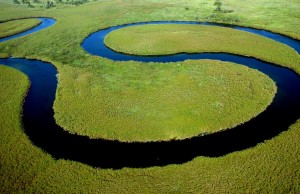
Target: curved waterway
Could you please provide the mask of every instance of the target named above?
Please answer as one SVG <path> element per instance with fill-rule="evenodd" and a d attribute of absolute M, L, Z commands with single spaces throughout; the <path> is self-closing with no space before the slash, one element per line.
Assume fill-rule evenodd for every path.
<path fill-rule="evenodd" d="M 39 25 L 32 28 L 28 30 L 17 34 L 2 38 L 0 38 L 0 42 L 3 42 L 17 38 L 34 33 L 49 27 L 55 24 L 56 22 L 57 21 L 51 18 L 44 18 L 40 17 L 42 18 L 36 18 L 42 21 L 41 22 Z"/>
<path fill-rule="evenodd" d="M 49 63 L 33 60 L 11 58 L 5 59 L 0 59 L 0 63 L 18 69 L 26 74 L 29 78 L 31 82 L 31 87 L 25 99 L 22 118 L 25 132 L 34 144 L 50 154 L 57 159 L 66 159 L 81 162 L 96 167 L 106 168 L 141 167 L 162 166 L 170 164 L 180 164 L 191 160 L 198 156 L 219 157 L 237 151 L 249 148 L 274 137 L 284 131 L 300 117 L 300 76 L 288 69 L 250 58 L 228 54 L 183 54 L 161 57 L 150 57 L 128 56 L 124 55 L 126 58 L 120 58 L 118 53 L 107 55 L 105 50 L 98 49 L 101 47 L 106 48 L 103 42 L 104 35 L 117 28 L 125 27 L 130 25 L 124 25 L 99 31 L 87 38 L 82 45 L 88 52 L 115 60 L 132 60 L 127 57 L 136 57 L 146 59 L 142 61 L 168 61 L 168 57 L 173 57 L 173 61 L 180 61 L 188 59 L 216 59 L 238 63 L 258 70 L 264 73 L 274 80 L 278 88 L 277 93 L 271 105 L 263 112 L 256 117 L 241 125 L 228 130 L 209 135 L 194 137 L 189 139 L 176 141 L 139 143 L 140 142 L 129 143 L 100 139 L 89 139 L 88 137 L 68 133 L 55 123 L 54 116 L 54 112 L 52 108 L 55 97 L 57 82 L 56 76 L 57 72 L 54 66 Z M 261 35 L 272 33 L 275 37 L 279 36 L 281 41 L 286 39 L 289 45 L 299 52 L 299 42 L 284 36 L 265 31 L 261 31 Z M 255 29 L 237 27 L 243 30 L 251 31 Z M 94 45 L 90 42 L 101 39 L 102 41 L 97 41 Z M 109 53 L 114 52 L 108 49 Z M 133 25 L 143 25 L 143 23 Z M 255 32 L 260 33 L 260 31 L 255 30 Z"/>

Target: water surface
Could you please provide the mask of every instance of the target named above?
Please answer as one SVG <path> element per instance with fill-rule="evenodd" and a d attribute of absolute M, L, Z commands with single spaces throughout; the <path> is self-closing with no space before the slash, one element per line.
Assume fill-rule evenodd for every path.
<path fill-rule="evenodd" d="M 228 54 L 181 54 L 169 56 L 153 57 L 128 56 L 114 52 L 105 47 L 103 40 L 104 36 L 110 31 L 120 28 L 120 26 L 104 30 L 91 35 L 84 41 L 82 45 L 88 52 L 115 60 L 132 60 L 132 57 L 138 61 L 158 61 L 163 62 L 176 61 L 180 61 L 188 59 L 214 59 L 238 63 L 263 72 L 275 81 L 278 88 L 278 91 L 271 105 L 263 112 L 256 117 L 241 125 L 231 129 L 213 134 L 204 136 L 199 136 L 184 140 L 164 142 L 134 143 L 126 143 L 101 139 L 89 139 L 89 137 L 70 134 L 55 123 L 54 117 L 53 106 L 57 84 L 56 75 L 57 71 L 52 64 L 35 60 L 19 59 L 14 58 L 0 59 L 0 63 L 20 70 L 28 76 L 31 82 L 31 87 L 25 100 L 22 120 L 24 125 L 24 130 L 34 145 L 39 147 L 50 154 L 57 159 L 64 159 L 76 161 L 96 167 L 116 169 L 126 167 L 134 167 L 139 168 L 143 167 L 160 166 L 171 164 L 180 164 L 191 160 L 198 156 L 217 157 L 252 147 L 276 136 L 283 131 L 284 131 L 300 117 L 300 77 L 292 71 L 286 68 L 280 67 L 251 58 Z M 280 41 L 287 39 L 292 42 L 292 47 L 296 49 L 293 45 L 295 40 L 279 35 L 274 34 L 273 38 L 280 37 Z M 264 35 L 265 31 L 262 31 L 260 35 Z M 142 23 L 133 25 L 144 25 Z M 254 29 L 245 28 L 250 31 Z"/>
<path fill-rule="evenodd" d="M 30 29 L 21 33 L 16 34 L 14 35 L 2 38 L 0 38 L 0 42 L 3 42 L 17 38 L 34 33 L 49 27 L 55 24 L 56 22 L 56 20 L 49 18 L 36 18 L 42 21 L 41 22 L 38 26 L 37 26 Z"/>

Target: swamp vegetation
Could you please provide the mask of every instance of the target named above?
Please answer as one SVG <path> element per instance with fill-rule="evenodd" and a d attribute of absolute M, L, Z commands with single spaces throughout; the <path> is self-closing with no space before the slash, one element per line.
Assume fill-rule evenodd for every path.
<path fill-rule="evenodd" d="M 236 24 L 266 29 L 300 39 L 299 28 L 299 2 L 295 0 L 283 1 L 276 0 L 252 1 L 223 0 L 221 10 L 234 10 L 229 13 L 220 12 L 216 18 L 212 16 L 216 8 L 212 1 L 158 0 L 149 0 L 145 1 L 125 0 L 89 2 L 80 6 L 62 5 L 50 9 L 26 8 L 10 4 L 5 0 L 1 0 L 0 17 L 1 21 L 27 17 L 52 17 L 58 21 L 54 26 L 34 34 L 0 44 L 0 57 L 12 56 L 44 60 L 53 63 L 59 71 L 59 84 L 54 107 L 56 120 L 60 126 L 75 125 L 73 128 L 94 123 L 98 126 L 83 129 L 97 130 L 99 126 L 97 111 L 105 109 L 102 96 L 121 101 L 116 94 L 124 92 L 133 98 L 124 99 L 134 102 L 136 94 L 143 101 L 143 92 L 154 98 L 158 91 L 153 89 L 154 85 L 158 87 L 167 83 L 174 89 L 181 91 L 182 95 L 188 94 L 186 86 L 199 87 L 198 82 L 203 73 L 203 68 L 212 75 L 203 79 L 212 85 L 219 82 L 213 76 L 226 77 L 242 72 L 243 81 L 253 84 L 254 92 L 263 89 L 263 84 L 267 83 L 270 93 L 274 92 L 274 83 L 260 73 L 230 64 L 225 65 L 228 71 L 218 70 L 219 61 L 187 61 L 179 64 L 167 64 L 155 63 L 145 64 L 138 62 L 115 62 L 99 57 L 89 55 L 79 46 L 85 37 L 100 29 L 115 25 L 144 21 L 175 20 L 194 20 L 223 22 L 228 21 Z M 0 66 L 0 143 L 0 192 L 63 193 L 142 193 L 188 193 L 300 193 L 300 169 L 300 125 L 299 120 L 278 136 L 253 148 L 232 153 L 218 158 L 198 157 L 184 164 L 140 169 L 126 168 L 117 170 L 96 168 L 76 162 L 64 160 L 56 160 L 42 150 L 34 146 L 23 132 L 20 118 L 22 102 L 29 86 L 28 79 L 22 74 L 13 69 Z M 299 75 L 298 56 L 294 52 L 286 62 L 278 62 L 279 65 L 290 65 Z M 223 82 L 228 84 L 235 83 L 232 92 L 244 95 L 249 91 L 247 87 L 235 90 L 241 77 L 237 76 Z M 266 107 L 273 95 L 268 95 L 260 109 Z M 133 106 L 127 108 L 133 113 L 141 110 Z M 257 75 L 262 81 L 252 82 Z M 253 107 L 247 103 L 245 110 Z M 109 106 L 105 111 L 114 112 Z M 176 93 L 170 93 L 171 97 L 177 97 Z M 256 110 L 250 117 L 260 111 Z"/>
<path fill-rule="evenodd" d="M 25 19 L 12 21 L 1 23 L 0 24 L 0 38 L 1 38 L 9 36 L 25 31 L 34 27 L 40 24 L 41 22 L 40 20 L 32 18 L 33 19 Z"/>

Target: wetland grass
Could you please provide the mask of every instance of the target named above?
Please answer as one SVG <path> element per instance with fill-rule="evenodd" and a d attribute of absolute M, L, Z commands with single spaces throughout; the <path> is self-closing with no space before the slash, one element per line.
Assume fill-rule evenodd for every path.
<path fill-rule="evenodd" d="M 216 158 L 196 157 L 191 161 L 183 164 L 141 169 L 126 168 L 117 170 L 95 168 L 76 162 L 64 160 L 57 160 L 33 145 L 22 130 L 20 117 L 23 98 L 29 85 L 25 76 L 10 68 L 0 67 L 0 97 L 1 101 L 0 128 L 0 193 L 141 193 L 271 193 L 300 193 L 300 167 L 300 121 L 293 124 L 286 132 L 253 148 L 237 152 Z M 0 57 L 6 57 L 10 56 L 19 57 L 34 58 L 51 62 L 59 69 L 59 83 L 57 97 L 55 103 L 56 118 L 62 118 L 65 113 L 76 115 L 58 124 L 71 123 L 69 119 L 82 120 L 89 117 L 86 113 L 94 111 L 98 106 L 85 106 L 84 114 L 73 112 L 74 108 L 68 103 L 73 101 L 92 105 L 103 91 L 112 93 L 118 89 L 120 79 L 132 87 L 138 88 L 140 83 L 134 83 L 134 78 L 142 77 L 141 72 L 150 79 L 149 72 L 159 72 L 163 64 L 151 64 L 146 67 L 138 62 L 126 62 L 118 63 L 105 59 L 87 54 L 80 46 L 85 37 L 97 30 L 115 25 L 145 21 L 178 20 L 206 20 L 212 14 L 214 9 L 213 2 L 195 0 L 189 1 L 178 0 L 116 1 L 106 1 L 92 2 L 79 6 L 66 5 L 47 10 L 34 8 L 28 9 L 8 4 L 6 0 L 1 0 L 0 5 L 0 20 L 5 21 L 18 18 L 40 16 L 57 18 L 57 24 L 33 35 L 20 38 L 0 44 Z M 300 40 L 299 27 L 299 2 L 294 0 L 284 1 L 279 0 L 249 1 L 225 0 L 223 4 L 223 9 L 229 9 L 235 11 L 220 17 L 239 17 L 239 25 L 250 26 L 266 29 L 288 35 Z M 155 74 L 154 81 L 159 81 L 159 76 Z M 79 100 L 81 96 L 86 96 L 85 101 Z M 187 78 L 189 74 L 185 73 L 183 77 Z M 170 69 L 165 73 L 173 73 Z M 295 72 L 300 73 L 299 69 Z M 77 94 L 72 96 L 68 94 Z"/>
<path fill-rule="evenodd" d="M 20 33 L 21 32 L 25 31 L 34 27 L 40 24 L 42 22 L 38 19 L 32 18 L 31 19 L 27 19 L 15 20 L 2 23 L 0 23 L 0 38 L 6 37 L 9 36 Z"/>
<path fill-rule="evenodd" d="M 261 36 L 234 29 L 214 26 L 206 26 L 183 24 L 149 24 L 151 25 L 136 26 L 132 26 L 116 30 L 108 34 L 105 38 L 105 44 L 112 49 L 118 52 L 135 55 L 168 55 L 180 53 L 191 53 L 212 52 L 217 53 L 221 52 L 253 57 L 262 60 L 291 68 L 299 72 L 300 68 L 300 56 L 295 50 L 285 45 Z"/>
<path fill-rule="evenodd" d="M 287 131 L 272 139 L 260 144 L 256 147 L 217 158 L 198 157 L 189 162 L 178 165 L 170 165 L 163 167 L 154 167 L 142 169 L 127 168 L 116 170 L 95 168 L 76 162 L 64 160 L 57 160 L 33 145 L 23 131 L 21 126 L 20 115 L 23 98 L 29 85 L 27 78 L 19 72 L 11 68 L 0 66 L 0 71 L 4 73 L 0 78 L 0 89 L 1 93 L 0 100 L 1 115 L 0 158 L 0 189 L 1 193 L 94 193 L 166 193 L 172 191 L 178 193 L 263 193 L 296 193 L 300 191 L 299 184 L 300 178 L 299 163 L 300 149 L 299 145 L 300 137 L 300 122 L 293 124 Z"/>

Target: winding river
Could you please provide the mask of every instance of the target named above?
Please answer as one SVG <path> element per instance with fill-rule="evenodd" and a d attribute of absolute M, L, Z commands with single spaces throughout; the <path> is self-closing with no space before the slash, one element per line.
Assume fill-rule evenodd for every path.
<path fill-rule="evenodd" d="M 0 42 L 4 42 L 10 40 L 27 35 L 34 33 L 49 27 L 55 24 L 57 22 L 53 19 L 49 18 L 41 18 L 43 17 L 37 19 L 41 20 L 41 23 L 37 26 L 23 32 L 17 34 L 2 38 L 0 38 Z"/>
<path fill-rule="evenodd" d="M 278 88 L 277 93 L 271 105 L 263 112 L 256 117 L 243 124 L 231 129 L 210 135 L 194 137 L 190 139 L 166 142 L 132 143 L 126 143 L 115 141 L 100 139 L 89 139 L 88 137 L 71 134 L 65 131 L 55 123 L 54 117 L 53 104 L 57 85 L 57 81 L 56 77 L 57 71 L 52 64 L 35 60 L 20 59 L 14 58 L 0 59 L 0 63 L 20 70 L 28 76 L 31 82 L 31 87 L 25 99 L 22 118 L 24 126 L 24 131 L 33 143 L 57 159 L 64 159 L 76 161 L 96 167 L 117 169 L 125 167 L 133 167 L 138 168 L 156 166 L 162 166 L 170 164 L 180 164 L 191 160 L 198 156 L 217 157 L 222 156 L 237 151 L 249 148 L 274 137 L 284 131 L 300 117 L 300 76 L 288 69 L 264 62 L 251 58 L 223 53 L 217 54 L 182 54 L 158 57 L 151 57 L 131 56 L 117 53 L 109 49 L 104 45 L 103 40 L 106 34 L 112 31 L 129 25 L 123 25 L 101 30 L 92 34 L 83 41 L 82 47 L 91 54 L 97 55 L 115 60 L 157 61 L 161 62 L 178 61 L 182 61 L 188 59 L 214 59 L 238 63 L 258 70 L 264 73 L 274 80 Z M 287 37 L 262 30 L 227 25 L 225 26 L 247 31 L 271 38 L 288 45 L 300 52 L 300 42 Z M 153 23 L 173 23 L 203 25 L 216 25 L 218 24 L 188 22 L 150 22 Z M 151 23 L 138 23 L 130 25 L 145 25 Z M 41 25 L 45 25 L 44 20 Z"/>

